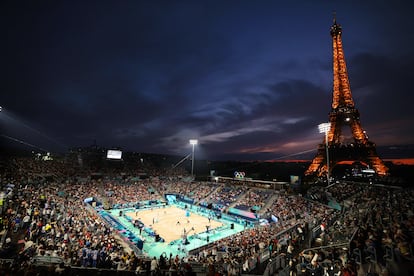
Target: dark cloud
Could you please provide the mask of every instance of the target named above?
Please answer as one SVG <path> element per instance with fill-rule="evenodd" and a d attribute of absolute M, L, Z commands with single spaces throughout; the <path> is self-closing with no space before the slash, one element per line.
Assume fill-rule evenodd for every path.
<path fill-rule="evenodd" d="M 414 65 L 414 61 L 413 57 L 407 56 L 403 58 L 397 57 L 389 57 L 375 55 L 368 53 L 362 53 L 352 58 L 353 71 L 350 75 L 354 99 L 357 105 L 360 110 L 362 123 L 366 123 L 368 132 L 376 142 L 385 145 L 395 143 L 409 144 L 413 142 L 414 132 L 414 128 L 409 126 L 410 118 L 414 118 L 414 109 L 412 108 L 410 88 L 408 85 L 410 79 L 414 79 L 414 72 L 410 69 Z"/>
<path fill-rule="evenodd" d="M 95 139 L 99 145 L 143 152 L 171 153 L 185 156 L 190 149 L 188 138 L 201 139 L 196 151 L 200 157 L 219 159 L 263 160 L 280 158 L 315 149 L 322 139 L 316 128 L 317 124 L 328 120 L 332 96 L 332 52 L 329 32 L 333 10 L 337 10 L 337 20 L 343 27 L 344 47 L 353 96 L 361 115 L 362 125 L 377 144 L 414 144 L 411 83 L 413 59 L 412 54 L 414 37 L 408 9 L 400 3 L 384 3 L 380 1 L 332 3 L 301 1 L 289 4 L 276 1 L 171 1 L 121 2 L 103 1 L 86 3 L 69 1 L 19 4 L 11 1 L 0 4 L 0 27 L 4 38 L 0 48 L 2 55 L 0 104 L 6 110 L 1 114 L 2 134 L 41 148 L 61 150 L 69 147 L 91 145 Z"/>

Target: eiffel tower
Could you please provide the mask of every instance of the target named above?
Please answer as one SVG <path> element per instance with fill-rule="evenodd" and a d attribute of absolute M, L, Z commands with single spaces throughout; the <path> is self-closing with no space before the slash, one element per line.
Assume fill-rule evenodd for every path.
<path fill-rule="evenodd" d="M 337 22 L 334 16 L 334 22 L 330 30 L 333 41 L 333 95 L 332 108 L 329 114 L 330 129 L 327 132 L 323 143 L 319 145 L 317 153 L 309 167 L 305 172 L 306 176 L 314 175 L 318 176 L 327 175 L 329 176 L 334 166 L 342 161 L 355 161 L 367 166 L 378 174 L 383 176 L 388 175 L 388 169 L 378 155 L 376 151 L 376 147 L 374 143 L 368 140 L 368 136 L 361 126 L 359 112 L 356 108 L 353 100 L 347 71 L 341 37 L 342 33 L 342 27 Z M 350 143 L 344 140 L 343 127 L 349 127 L 354 140 Z"/>

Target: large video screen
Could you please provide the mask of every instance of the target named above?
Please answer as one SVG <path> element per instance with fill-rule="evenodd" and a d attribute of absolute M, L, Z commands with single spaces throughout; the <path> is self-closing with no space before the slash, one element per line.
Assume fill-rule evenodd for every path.
<path fill-rule="evenodd" d="M 122 151 L 118 150 L 108 150 L 107 153 L 107 158 L 110 159 L 118 160 L 122 159 Z"/>

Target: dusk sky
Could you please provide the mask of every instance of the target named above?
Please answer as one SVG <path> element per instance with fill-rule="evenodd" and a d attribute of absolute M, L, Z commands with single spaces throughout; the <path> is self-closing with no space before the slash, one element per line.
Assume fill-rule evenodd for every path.
<path fill-rule="evenodd" d="M 191 150 L 189 138 L 200 139 L 195 152 L 197 157 L 213 160 L 260 160 L 312 158 L 324 137 L 318 132 L 317 125 L 328 120 L 332 99 L 332 39 L 329 33 L 335 10 L 337 22 L 343 27 L 342 39 L 353 98 L 360 113 L 361 124 L 371 140 L 379 146 L 393 148 L 414 144 L 414 90 L 414 20 L 410 1 L 246 1 L 2 1 L 0 5 L 1 54 L 0 97 L 0 142 L 8 146 L 20 144 L 35 148 L 61 152 L 73 147 L 93 145 L 94 141 L 100 146 L 121 148 L 126 151 L 187 155 Z"/>

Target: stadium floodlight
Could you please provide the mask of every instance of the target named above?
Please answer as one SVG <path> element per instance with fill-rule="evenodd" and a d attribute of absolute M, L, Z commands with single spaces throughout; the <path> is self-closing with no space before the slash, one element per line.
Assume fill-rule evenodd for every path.
<path fill-rule="evenodd" d="M 326 154 L 327 172 L 327 181 L 328 187 L 330 184 L 330 174 L 329 169 L 330 171 L 329 165 L 330 161 L 329 160 L 328 139 L 328 135 L 331 128 L 331 123 L 322 123 L 318 125 L 319 133 L 324 133 L 325 135 L 325 140 Z"/>
<path fill-rule="evenodd" d="M 192 144 L 192 159 L 191 176 L 193 180 L 194 177 L 194 157 L 195 145 L 199 144 L 197 139 L 190 139 L 189 142 L 191 146 Z"/>

